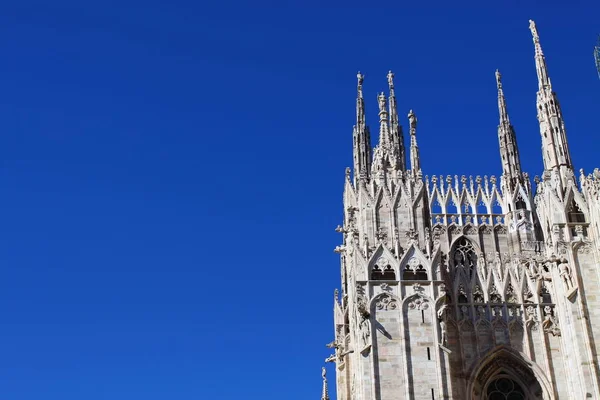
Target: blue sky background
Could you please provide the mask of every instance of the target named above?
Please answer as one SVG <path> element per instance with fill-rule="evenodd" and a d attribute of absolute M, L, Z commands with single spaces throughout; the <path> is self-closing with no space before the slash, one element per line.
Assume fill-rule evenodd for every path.
<path fill-rule="evenodd" d="M 533 175 L 541 174 L 540 140 L 535 111 L 536 79 L 528 18 L 536 19 L 553 84 L 562 104 L 575 167 L 591 170 L 597 165 L 600 84 L 591 55 L 599 28 L 600 2 L 592 1 L 507 2 L 486 6 L 481 2 L 386 2 L 374 6 L 351 2 L 195 2 L 146 0 L 111 2 L 70 1 L 5 3 L 0 14 L 0 211 L 0 398 L 9 400 L 254 399 L 319 399 L 320 369 L 332 336 L 332 292 L 339 284 L 339 260 L 332 250 L 342 240 L 333 228 L 341 222 L 344 167 L 351 165 L 351 131 L 354 120 L 356 71 L 364 72 L 368 123 L 377 132 L 377 91 L 387 90 L 386 72 L 394 70 L 400 114 L 413 108 L 419 119 L 418 135 L 424 174 L 499 174 L 495 69 L 501 70 L 510 116 L 517 132 L 524 168 Z"/>

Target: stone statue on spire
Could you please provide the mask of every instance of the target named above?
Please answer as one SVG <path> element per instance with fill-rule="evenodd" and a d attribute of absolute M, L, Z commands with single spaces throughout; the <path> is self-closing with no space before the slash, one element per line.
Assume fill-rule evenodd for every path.
<path fill-rule="evenodd" d="M 363 82 L 364 78 L 364 75 L 360 73 L 360 70 L 357 74 L 358 84 L 359 87 L 362 87 Z"/>
<path fill-rule="evenodd" d="M 388 84 L 391 90 L 392 89 L 394 88 L 394 84 L 393 81 L 394 75 L 392 71 L 390 70 L 387 75 L 388 83 Z"/>
<path fill-rule="evenodd" d="M 387 103 L 385 94 L 383 92 L 379 94 L 378 99 L 380 114 L 384 112 L 387 117 L 386 103 Z"/>

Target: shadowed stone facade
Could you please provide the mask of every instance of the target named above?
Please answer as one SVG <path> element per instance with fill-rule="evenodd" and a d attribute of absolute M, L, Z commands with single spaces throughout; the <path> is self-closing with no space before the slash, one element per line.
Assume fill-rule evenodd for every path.
<path fill-rule="evenodd" d="M 500 74 L 496 73 L 500 122 L 498 128 L 502 173 L 500 177 L 423 176 L 416 137 L 418 119 L 412 111 L 408 115 L 410 143 L 407 167 L 403 131 L 399 123 L 392 72 L 388 74 L 389 96 L 379 94 L 379 137 L 377 146 L 372 150 L 362 91 L 363 76 L 358 74 L 357 118 L 353 133 L 354 170 L 347 168 L 343 198 L 345 223 L 336 230 L 343 235 L 343 243 L 334 250 L 341 255 L 341 291 L 336 290 L 334 302 L 335 339 L 328 346 L 335 352 L 326 360 L 335 364 L 337 400 L 448 399 L 600 399 L 598 357 L 600 334 L 600 283 L 598 246 L 600 239 L 600 171 L 575 176 L 559 102 L 552 88 L 535 24 L 530 20 L 538 79 L 537 110 L 542 141 L 543 175 L 532 180 L 522 171 L 515 133 L 509 119 Z M 325 374 L 322 400 L 329 399 Z"/>

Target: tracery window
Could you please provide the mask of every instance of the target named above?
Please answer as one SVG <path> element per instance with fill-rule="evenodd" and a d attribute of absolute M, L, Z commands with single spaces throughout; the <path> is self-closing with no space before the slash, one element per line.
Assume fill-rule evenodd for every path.
<path fill-rule="evenodd" d="M 396 280 L 396 276 L 395 272 L 391 266 L 392 265 L 388 265 L 382 270 L 379 266 L 375 265 L 372 270 L 371 273 L 371 280 Z"/>
<path fill-rule="evenodd" d="M 527 209 L 527 207 L 526 203 L 520 195 L 517 200 L 515 205 L 517 210 L 526 209 Z"/>
<path fill-rule="evenodd" d="M 396 276 L 394 271 L 392 267 L 389 265 L 387 265 L 384 270 L 382 275 L 382 279 L 385 280 L 396 280 Z"/>
<path fill-rule="evenodd" d="M 540 295 L 541 303 L 546 303 L 551 304 L 552 302 L 551 294 L 545 284 L 543 284 L 540 290 Z"/>
<path fill-rule="evenodd" d="M 585 223 L 585 216 L 574 200 L 571 200 L 571 202 L 569 206 L 568 205 L 567 214 L 568 222 L 571 223 Z"/>
<path fill-rule="evenodd" d="M 473 246 L 470 241 L 465 238 L 461 238 L 458 242 L 453 257 L 455 267 L 459 268 L 462 267 L 470 271 L 471 273 L 474 272 L 477 262 L 477 257 Z"/>
<path fill-rule="evenodd" d="M 409 264 L 405 266 L 402 276 L 402 280 L 428 280 L 427 270 L 420 264 L 413 267 Z"/>
<path fill-rule="evenodd" d="M 502 377 L 493 381 L 488 385 L 487 392 L 486 400 L 526 400 L 527 398 L 525 392 L 519 384 L 513 380 L 506 377 Z"/>
<path fill-rule="evenodd" d="M 371 275 L 371 280 L 381 280 L 383 276 L 383 273 L 379 266 L 375 265 L 372 270 Z"/>

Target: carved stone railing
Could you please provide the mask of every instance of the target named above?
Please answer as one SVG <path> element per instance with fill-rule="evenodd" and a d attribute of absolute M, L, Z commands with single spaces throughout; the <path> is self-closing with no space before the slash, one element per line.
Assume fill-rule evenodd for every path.
<path fill-rule="evenodd" d="M 487 224 L 489 225 L 504 224 L 505 218 L 503 214 L 474 214 L 468 213 L 454 214 L 432 213 L 432 222 L 435 224 L 451 224 L 464 225 L 468 224 L 479 225 Z"/>

